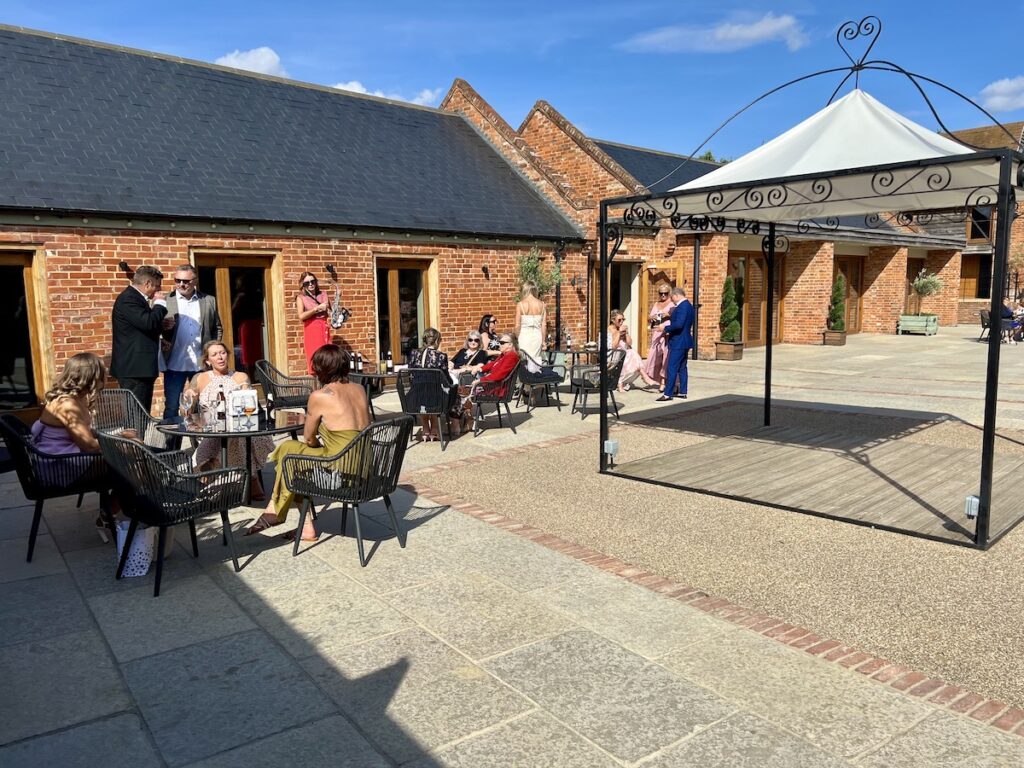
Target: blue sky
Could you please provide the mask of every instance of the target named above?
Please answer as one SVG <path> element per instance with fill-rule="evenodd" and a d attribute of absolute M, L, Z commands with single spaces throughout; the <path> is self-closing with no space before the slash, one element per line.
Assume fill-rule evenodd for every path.
<path fill-rule="evenodd" d="M 1024 58 L 1018 55 L 1024 0 L 970 9 L 961 2 L 814 2 L 652 2 L 648 1 L 522 2 L 294 2 L 153 0 L 144 3 L 107 0 L 0 0 L 0 22 L 212 62 L 216 61 L 325 85 L 337 85 L 433 106 L 439 102 L 455 77 L 465 78 L 515 128 L 536 100 L 545 99 L 589 136 L 688 155 L 731 114 L 769 88 L 820 69 L 842 66 L 846 62 L 834 41 L 840 23 L 872 12 L 881 18 L 884 30 L 871 55 L 940 81 L 987 105 L 1001 121 L 1024 120 Z M 832 74 L 796 86 L 748 111 L 706 145 L 718 156 L 736 157 L 770 139 L 823 106 L 841 77 Z M 932 129 L 937 127 L 919 93 L 900 75 L 864 72 L 861 87 L 898 111 Z M 929 92 L 943 121 L 952 129 L 984 125 L 985 115 L 934 88 Z"/>

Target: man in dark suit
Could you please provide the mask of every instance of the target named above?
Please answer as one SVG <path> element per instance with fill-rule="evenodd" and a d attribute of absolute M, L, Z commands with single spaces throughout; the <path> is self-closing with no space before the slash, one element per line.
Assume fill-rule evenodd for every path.
<path fill-rule="evenodd" d="M 176 416 L 181 394 L 188 380 L 201 369 L 199 362 L 203 347 L 207 342 L 222 339 L 222 325 L 214 297 L 197 290 L 197 270 L 190 264 L 184 264 L 176 268 L 174 275 L 175 288 L 167 299 L 167 317 L 173 326 L 164 332 L 161 344 L 165 400 L 164 419 Z"/>
<path fill-rule="evenodd" d="M 656 401 L 670 401 L 674 396 L 687 399 L 688 383 L 687 362 L 689 351 L 694 346 L 692 332 L 694 317 L 694 307 L 687 299 L 685 289 L 676 286 L 672 291 L 672 298 L 676 305 L 670 314 L 670 322 L 663 330 L 667 339 L 668 357 L 666 368 L 665 391 Z"/>
<path fill-rule="evenodd" d="M 131 284 L 116 299 L 112 312 L 112 351 L 110 373 L 117 378 L 120 386 L 133 392 L 147 411 L 151 411 L 154 386 L 158 373 L 158 358 L 162 330 L 170 328 L 170 323 L 165 321 L 167 311 L 165 294 L 161 291 L 162 273 L 153 266 L 140 266 L 135 272 Z"/>

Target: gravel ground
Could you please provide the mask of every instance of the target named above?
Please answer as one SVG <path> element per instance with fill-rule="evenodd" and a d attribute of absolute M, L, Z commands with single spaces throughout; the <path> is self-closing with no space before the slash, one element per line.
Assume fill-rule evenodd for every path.
<path fill-rule="evenodd" d="M 588 440 L 502 458 L 500 466 L 504 489 L 499 495 L 480 483 L 483 466 L 468 466 L 426 476 L 426 484 L 678 581 L 795 624 L 990 697 L 1024 707 L 1024 591 L 1020 586 L 1020 565 L 1024 560 L 1024 527 L 1018 528 L 986 553 L 744 503 L 600 475 L 594 471 L 595 441 Z M 622 426 L 614 430 L 631 460 L 757 423 L 757 407 L 742 407 L 659 422 L 660 428 Z M 932 422 L 810 412 L 797 409 L 777 409 L 773 423 L 815 425 L 843 420 L 842 429 L 881 437 L 902 431 L 907 439 L 970 447 L 979 441 L 979 430 L 955 420 Z M 999 450 L 1022 452 L 1023 435 L 1003 432 Z"/>

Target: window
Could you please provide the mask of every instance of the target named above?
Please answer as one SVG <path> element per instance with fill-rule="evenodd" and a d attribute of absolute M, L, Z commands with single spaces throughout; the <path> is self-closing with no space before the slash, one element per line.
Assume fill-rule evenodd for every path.
<path fill-rule="evenodd" d="M 960 298 L 968 300 L 975 299 L 990 299 L 990 293 L 992 258 L 992 254 L 963 254 L 961 264 L 960 287 Z"/>
<path fill-rule="evenodd" d="M 971 209 L 970 218 L 968 228 L 968 241 L 980 241 L 991 242 L 992 226 L 992 206 L 979 206 Z"/>

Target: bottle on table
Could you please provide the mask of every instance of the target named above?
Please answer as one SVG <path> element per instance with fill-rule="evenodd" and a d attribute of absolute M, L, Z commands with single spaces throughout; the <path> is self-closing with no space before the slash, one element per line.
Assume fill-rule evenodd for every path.
<path fill-rule="evenodd" d="M 390 374 L 394 372 L 394 365 L 392 353 L 389 349 L 386 355 L 386 372 Z"/>
<path fill-rule="evenodd" d="M 572 336 L 571 332 L 566 335 L 566 351 L 572 351 Z"/>
<path fill-rule="evenodd" d="M 363 358 L 360 353 L 356 353 L 356 370 L 358 373 L 362 373 L 364 369 Z"/>
<path fill-rule="evenodd" d="M 223 387 L 218 389 L 216 409 L 216 432 L 227 432 L 226 409 L 226 396 Z"/>

